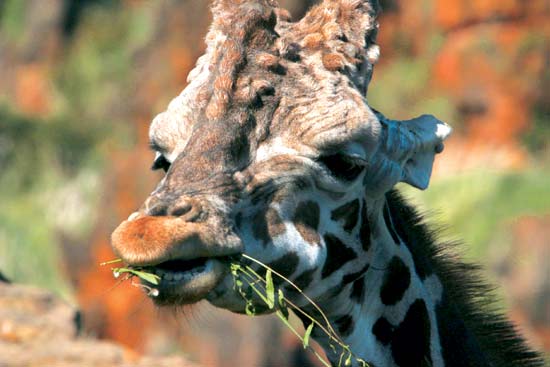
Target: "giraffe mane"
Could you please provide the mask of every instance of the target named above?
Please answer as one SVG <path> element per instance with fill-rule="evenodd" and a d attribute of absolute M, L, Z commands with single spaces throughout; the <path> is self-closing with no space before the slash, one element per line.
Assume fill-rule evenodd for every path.
<path fill-rule="evenodd" d="M 463 260 L 457 247 L 461 243 L 437 241 L 437 235 L 441 232 L 441 228 L 434 228 L 426 223 L 425 217 L 409 204 L 398 191 L 394 189 L 386 194 L 393 220 L 397 221 L 396 226 L 412 254 L 417 272 L 421 278 L 435 271 L 443 285 L 444 293 L 442 302 L 446 302 L 446 306 L 451 308 L 453 313 L 462 318 L 463 324 L 450 325 L 454 335 L 446 340 L 442 334 L 442 350 L 456 354 L 449 356 L 449 360 L 463 360 L 464 356 L 459 353 L 475 353 L 473 361 L 485 360 L 491 366 L 497 367 L 518 366 L 532 367 L 545 365 L 541 356 L 529 348 L 514 326 L 499 309 L 494 287 L 487 282 L 481 273 L 481 267 Z M 459 330 L 464 330 L 469 338 L 474 337 L 479 347 L 471 345 L 468 350 L 453 349 L 452 342 L 462 336 Z M 451 343 L 451 346 L 445 346 L 445 342 Z M 463 341 L 458 340 L 455 347 Z"/>

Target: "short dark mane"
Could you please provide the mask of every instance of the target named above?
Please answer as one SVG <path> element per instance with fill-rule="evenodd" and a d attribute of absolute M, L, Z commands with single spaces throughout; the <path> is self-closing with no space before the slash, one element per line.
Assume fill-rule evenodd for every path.
<path fill-rule="evenodd" d="M 444 358 L 450 366 L 480 366 L 485 365 L 500 367 L 520 366 L 524 367 L 543 366 L 544 362 L 539 354 L 530 349 L 515 328 L 498 307 L 493 287 L 484 280 L 478 265 L 465 262 L 457 254 L 456 243 L 437 243 L 437 230 L 426 224 L 423 216 L 407 202 L 397 190 L 393 190 L 386 194 L 392 217 L 412 254 L 417 272 L 423 278 L 435 272 L 443 283 L 444 293 L 441 303 L 445 305 L 438 310 L 438 321 Z M 463 320 L 452 321 L 457 316 Z"/>

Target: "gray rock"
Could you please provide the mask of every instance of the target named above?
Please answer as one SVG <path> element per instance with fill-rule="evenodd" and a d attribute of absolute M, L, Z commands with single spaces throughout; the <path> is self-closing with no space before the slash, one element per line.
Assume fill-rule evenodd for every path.
<path fill-rule="evenodd" d="M 102 341 L 78 335 L 78 310 L 46 290 L 28 286 L 12 284 L 0 281 L 0 367 L 46 366 L 67 367 L 107 366 L 116 367 L 143 367 L 148 366 L 171 367 L 194 367 L 191 363 L 179 356 L 165 357 L 158 357 L 142 356 L 124 347 L 109 341 Z"/>

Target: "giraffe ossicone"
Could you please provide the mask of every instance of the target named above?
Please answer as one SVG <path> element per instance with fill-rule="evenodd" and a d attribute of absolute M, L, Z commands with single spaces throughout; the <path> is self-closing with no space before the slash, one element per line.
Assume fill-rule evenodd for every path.
<path fill-rule="evenodd" d="M 115 253 L 131 266 L 141 266 L 161 277 L 154 302 L 160 305 L 188 304 L 204 299 L 219 307 L 244 314 L 247 304 L 234 286 L 229 261 L 244 254 L 263 262 L 293 282 L 318 304 L 352 352 L 373 366 L 537 366 L 543 363 L 526 347 L 507 321 L 488 308 L 487 289 L 472 274 L 476 269 L 453 259 L 446 246 L 437 244 L 429 228 L 423 224 L 421 218 L 392 188 L 400 181 L 424 190 L 428 186 L 435 154 L 440 153 L 451 128 L 428 114 L 406 121 L 393 121 L 368 106 L 366 92 L 380 51 L 376 44 L 378 4 L 376 0 L 325 0 L 295 22 L 271 0 L 215 0 L 213 7 L 213 23 L 206 38 L 207 49 L 189 76 L 189 84 L 150 125 L 150 141 L 156 154 L 153 168 L 167 172 L 140 209 L 116 228 L 111 238 Z M 315 314 L 304 296 L 274 277 L 275 286 L 284 291 L 296 305 Z M 336 365 L 340 356 L 331 349 L 329 339 L 315 326 L 311 334 L 324 348 L 329 359 Z"/>

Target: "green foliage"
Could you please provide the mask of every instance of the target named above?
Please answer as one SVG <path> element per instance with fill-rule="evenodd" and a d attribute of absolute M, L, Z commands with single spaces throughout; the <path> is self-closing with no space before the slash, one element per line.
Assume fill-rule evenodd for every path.
<path fill-rule="evenodd" d="M 541 102 L 540 106 L 536 106 L 533 112 L 532 126 L 527 133 L 523 135 L 523 141 L 525 145 L 530 152 L 537 156 L 541 156 L 544 159 L 550 160 L 550 107 L 547 105 L 542 105 L 545 102 Z M 550 71 L 546 71 L 547 86 L 550 86 Z"/>
<path fill-rule="evenodd" d="M 522 172 L 473 172 L 459 176 L 434 181 L 428 190 L 422 192 L 402 186 L 402 191 L 404 191 L 423 207 L 436 210 L 436 218 L 447 225 L 449 234 L 453 238 L 464 239 L 470 257 L 481 260 L 486 259 L 488 247 L 493 243 L 498 242 L 497 246 L 504 246 L 502 233 L 507 233 L 510 224 L 515 218 L 526 215 L 540 215 L 547 214 L 550 207 L 550 195 L 548 195 L 548 184 L 550 177 L 548 167 L 543 166 Z"/>
<path fill-rule="evenodd" d="M 69 287 L 59 269 L 62 258 L 58 244 L 60 231 L 65 235 L 72 236 L 88 230 L 93 223 L 93 204 L 98 182 L 97 168 L 99 163 L 96 146 L 103 136 L 103 132 L 98 126 L 73 124 L 62 118 L 43 119 L 26 117 L 11 111 L 6 106 L 0 106 L 0 164 L 2 171 L 0 178 L 0 249 L 0 268 L 13 280 L 32 283 L 54 289 L 65 296 L 69 296 Z"/>
<path fill-rule="evenodd" d="M 306 348 L 309 346 L 309 339 L 314 326 L 314 322 L 310 323 L 306 330 L 302 340 L 303 344 L 303 347 Z"/>
<path fill-rule="evenodd" d="M 80 19 L 80 24 L 68 42 L 59 63 L 53 66 L 52 80 L 48 80 L 54 93 L 49 97 L 53 100 L 48 115 L 38 117 L 25 115 L 4 104 L 0 104 L 0 205 L 0 269 L 14 281 L 39 285 L 56 291 L 65 297 L 71 297 L 71 290 L 62 269 L 63 259 L 60 243 L 64 238 L 67 246 L 79 246 L 95 225 L 100 187 L 100 178 L 108 161 L 107 147 L 110 140 L 117 140 L 117 146 L 126 141 L 128 146 L 134 145 L 134 134 L 128 128 L 128 108 L 133 107 L 127 99 L 128 91 L 132 89 L 132 71 L 136 52 L 150 41 L 152 34 L 152 14 L 147 7 L 133 7 L 125 12 L 121 6 L 109 5 L 105 6 L 90 6 Z M 9 0 L 0 5 L 0 31 L 17 47 L 25 43 L 26 1 Z"/>
<path fill-rule="evenodd" d="M 345 344 L 335 331 L 321 308 L 298 287 L 288 279 L 260 261 L 245 254 L 241 254 L 245 261 L 251 261 L 266 270 L 265 277 L 258 274 L 252 267 L 241 263 L 238 259 L 231 262 L 230 267 L 234 282 L 234 289 L 242 296 L 245 303 L 245 311 L 247 315 L 252 316 L 256 315 L 254 304 L 254 297 L 257 297 L 267 305 L 269 309 L 275 311 L 276 315 L 291 332 L 302 342 L 304 349 L 310 349 L 323 365 L 329 367 L 330 363 L 310 347 L 310 338 L 314 327 L 318 328 L 328 336 L 331 349 L 335 354 L 340 349 L 338 367 L 351 365 L 353 359 L 363 367 L 368 367 L 367 363 L 353 353 L 349 345 Z M 275 287 L 273 281 L 273 275 L 278 277 L 302 295 L 321 316 L 321 320 L 317 320 L 284 296 L 282 289 L 277 289 L 277 303 L 275 303 Z M 288 307 L 311 321 L 302 336 L 288 320 Z"/>
<path fill-rule="evenodd" d="M 6 34 L 12 41 L 17 41 L 23 33 L 24 27 L 26 4 L 26 2 L 21 0 L 5 0 L 5 2 L 0 2 L 0 33 Z"/>
<path fill-rule="evenodd" d="M 116 279 L 122 274 L 129 274 L 133 276 L 136 276 L 141 279 L 149 283 L 154 285 L 158 285 L 161 277 L 155 274 L 149 273 L 146 271 L 139 268 L 134 268 L 121 267 L 117 268 L 113 268 L 112 270 Z"/>
<path fill-rule="evenodd" d="M 387 117 L 397 119 L 407 119 L 415 117 L 428 111 L 444 121 L 455 121 L 455 111 L 450 98 L 441 93 L 426 93 L 426 87 L 429 83 L 431 62 L 426 58 L 410 58 L 405 57 L 397 59 L 383 68 L 377 69 L 369 90 L 368 99 L 370 105 L 381 111 L 387 111 Z"/>

